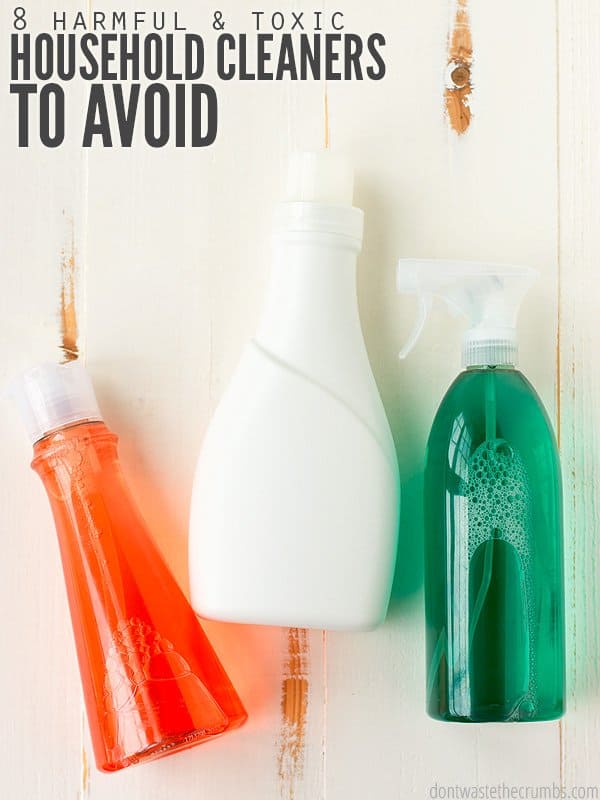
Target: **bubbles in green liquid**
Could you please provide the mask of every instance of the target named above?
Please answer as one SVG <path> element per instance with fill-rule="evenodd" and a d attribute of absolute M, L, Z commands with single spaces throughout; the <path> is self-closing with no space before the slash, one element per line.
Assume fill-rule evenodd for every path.
<path fill-rule="evenodd" d="M 469 560 L 479 545 L 491 538 L 501 538 L 513 545 L 525 567 L 529 559 L 530 549 L 529 538 L 531 497 L 524 465 L 520 456 L 507 442 L 501 439 L 494 439 L 483 443 L 473 454 L 469 461 L 468 479 L 461 488 L 468 501 L 469 534 L 468 541 Z"/>
<path fill-rule="evenodd" d="M 524 692 L 516 701 L 509 718 L 516 719 L 527 719 L 535 714 L 535 679 L 533 638 L 535 627 L 533 623 L 533 597 L 530 570 L 532 540 L 531 533 L 531 492 L 526 470 L 520 455 L 509 443 L 500 438 L 486 441 L 476 449 L 469 460 L 468 479 L 461 488 L 467 499 L 468 517 L 468 554 L 470 562 L 478 548 L 491 540 L 501 540 L 513 547 L 517 557 L 521 579 L 520 586 L 510 585 L 505 591 L 522 594 L 525 634 L 529 644 L 524 677 Z M 477 636 L 477 619 L 471 619 L 473 637 Z M 494 573 L 493 561 L 489 570 Z"/>

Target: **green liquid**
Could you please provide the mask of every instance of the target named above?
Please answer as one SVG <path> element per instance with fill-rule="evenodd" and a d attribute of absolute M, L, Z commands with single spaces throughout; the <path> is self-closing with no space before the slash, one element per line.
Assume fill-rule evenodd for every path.
<path fill-rule="evenodd" d="M 514 369 L 477 369 L 462 373 L 448 391 L 436 416 L 428 442 L 424 495 L 425 521 L 425 580 L 427 639 L 427 705 L 429 714 L 438 719 L 467 722 L 548 720 L 558 718 L 564 711 L 564 602 L 562 554 L 562 503 L 559 458 L 552 428 L 539 398 L 524 376 Z"/>

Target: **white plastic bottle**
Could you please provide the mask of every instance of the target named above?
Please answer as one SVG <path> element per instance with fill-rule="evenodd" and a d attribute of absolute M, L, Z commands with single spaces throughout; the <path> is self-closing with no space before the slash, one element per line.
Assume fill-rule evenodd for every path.
<path fill-rule="evenodd" d="M 399 477 L 393 440 L 368 359 L 359 321 L 356 291 L 356 259 L 362 243 L 363 213 L 352 206 L 353 175 L 345 161 L 329 153 L 298 153 L 291 160 L 287 201 L 276 207 L 274 231 L 274 261 L 267 301 L 256 337 L 248 345 L 206 435 L 196 472 L 191 511 L 189 562 L 192 605 L 201 616 L 227 621 L 329 629 L 371 629 L 383 621 L 388 606 L 395 561 L 399 513 Z"/>

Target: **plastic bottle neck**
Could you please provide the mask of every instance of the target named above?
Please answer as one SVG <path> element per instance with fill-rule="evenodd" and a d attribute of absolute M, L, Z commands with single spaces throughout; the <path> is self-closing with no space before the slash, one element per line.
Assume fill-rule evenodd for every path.
<path fill-rule="evenodd" d="M 105 428 L 104 421 L 99 417 L 86 417 L 74 419 L 46 431 L 40 434 L 38 439 L 33 444 L 34 448 L 38 446 L 41 442 L 52 439 L 56 441 L 66 440 L 70 438 L 72 430 L 74 437 L 88 435 L 88 427 L 92 426 L 90 430 L 94 433 L 101 428 Z"/>
<path fill-rule="evenodd" d="M 516 371 L 516 365 L 504 364 L 493 365 L 487 364 L 474 364 L 462 367 L 464 372 L 480 372 L 509 371 Z"/>
<path fill-rule="evenodd" d="M 491 335 L 484 331 L 474 329 L 467 332 L 463 338 L 462 351 L 462 363 L 465 368 L 476 367 L 493 367 L 514 368 L 518 361 L 518 345 L 514 333 L 511 329 L 507 329 L 506 333 L 500 332 L 500 335 Z"/>
<path fill-rule="evenodd" d="M 99 446 L 106 452 L 110 451 L 111 455 L 116 459 L 118 437 L 109 430 L 101 420 L 79 420 L 61 427 L 48 433 L 34 444 L 32 467 L 43 478 L 46 473 L 53 470 L 60 462 L 63 472 L 69 473 L 72 469 L 85 470 L 91 453 L 96 452 Z M 98 458 L 93 458 L 93 465 L 95 470 L 98 466 Z"/>

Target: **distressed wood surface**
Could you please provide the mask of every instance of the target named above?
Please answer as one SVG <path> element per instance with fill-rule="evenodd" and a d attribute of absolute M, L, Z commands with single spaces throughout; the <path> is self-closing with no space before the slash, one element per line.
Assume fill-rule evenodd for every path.
<path fill-rule="evenodd" d="M 365 243 L 359 266 L 359 298 L 367 345 L 396 439 L 403 482 L 401 547 L 391 608 L 385 626 L 371 634 L 339 634 L 206 623 L 206 627 L 251 715 L 245 728 L 203 747 L 111 776 L 95 771 L 83 712 L 55 534 L 40 482 L 26 467 L 31 453 L 7 400 L 2 398 L 0 529 L 4 542 L 0 587 L 4 627 L 0 769 L 1 795 L 19 800 L 97 799 L 350 800 L 430 797 L 436 785 L 586 786 L 600 784 L 598 680 L 597 536 L 598 393 L 595 268 L 599 259 L 600 13 L 594 0 L 558 0 L 557 9 L 542 0 L 490 4 L 464 0 L 409 2 L 342 0 L 348 28 L 363 34 L 378 30 L 386 36 L 387 77 L 381 83 L 220 84 L 220 134 L 215 146 L 205 151 L 147 148 L 82 151 L 76 140 L 55 151 L 15 147 L 16 104 L 6 95 L 0 121 L 2 137 L 4 260 L 0 312 L 1 384 L 33 361 L 82 357 L 90 367 L 107 421 L 120 435 L 123 463 L 149 524 L 177 577 L 186 588 L 186 527 L 193 468 L 204 431 L 258 316 L 269 272 L 269 208 L 279 195 L 289 151 L 326 145 L 352 155 L 357 171 L 356 201 L 366 212 Z M 462 726 L 437 724 L 425 717 L 420 486 L 424 444 L 435 407 L 458 368 L 459 323 L 438 309 L 410 361 L 400 364 L 396 357 L 416 310 L 394 294 L 394 263 L 400 255 L 483 258 L 532 264 L 543 274 L 523 309 L 521 361 L 559 427 L 565 475 L 570 710 L 564 722 L 517 726 Z M 191 27 L 206 28 L 199 4 L 171 1 L 142 7 L 179 9 Z M 247 29 L 248 5 L 240 2 L 226 12 L 233 29 Z M 110 9 L 108 2 L 63 0 L 61 10 Z M 287 0 L 260 8 L 311 11 L 315 4 Z M 29 16 L 43 21 L 56 5 L 39 0 Z M 69 93 L 73 114 L 83 113 L 85 88 Z M 13 14 L 1 12 L 2 40 L 8 36 Z M 118 8 L 133 10 L 141 4 L 126 0 Z"/>
<path fill-rule="evenodd" d="M 566 528 L 567 630 L 570 644 L 568 668 L 570 712 L 562 722 L 562 753 L 561 770 L 566 784 L 598 784 L 600 780 L 598 745 L 600 734 L 600 660 L 598 566 L 600 555 L 600 501 L 599 486 L 600 424 L 598 401 L 600 396 L 598 306 L 599 297 L 598 268 L 600 261 L 600 110 L 599 106 L 600 74 L 600 8 L 594 0 L 559 0 L 559 128 L 560 150 L 559 168 L 560 234 L 560 435 L 565 491 Z"/>

